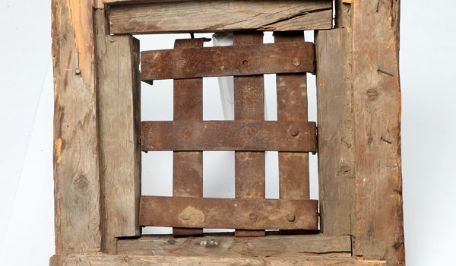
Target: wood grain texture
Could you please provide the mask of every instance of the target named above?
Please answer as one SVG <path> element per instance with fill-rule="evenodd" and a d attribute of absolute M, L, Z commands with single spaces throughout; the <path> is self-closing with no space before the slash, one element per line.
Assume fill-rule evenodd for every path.
<path fill-rule="evenodd" d="M 173 196 L 194 197 L 203 197 L 203 152 L 173 152 Z M 173 97 L 174 103 L 174 121 L 203 121 L 203 82 L 202 78 L 195 78 L 193 79 L 174 79 L 174 93 Z M 193 47 L 203 47 L 204 39 L 189 39 L 185 40 L 176 40 L 175 45 L 175 49 L 183 49 Z M 203 233 L 202 229 L 173 228 L 173 235 L 199 235 Z"/>
<path fill-rule="evenodd" d="M 217 1 L 201 0 L 203 1 L 151 1 L 133 4 L 125 0 L 122 4 L 110 5 L 108 15 L 111 34 L 169 33 L 184 32 L 205 32 L 254 30 L 263 31 L 278 31 L 320 29 L 330 29 L 332 25 L 332 1 L 311 0 L 307 1 L 297 0 L 271 1 L 260 1 L 256 0 L 240 1 L 233 0 Z"/>
<path fill-rule="evenodd" d="M 278 121 L 294 121 L 304 122 L 308 121 L 307 79 L 305 74 L 277 74 L 276 83 L 277 83 Z M 281 199 L 309 199 L 310 195 L 309 182 L 309 157 L 308 153 L 299 153 L 279 152 L 279 176 L 280 180 L 279 189 L 279 195 Z M 280 44 L 291 43 L 295 44 L 304 43 L 304 33 L 302 32 L 288 32 L 282 33 L 278 32 L 274 33 L 274 38 L 275 42 Z"/>
<path fill-rule="evenodd" d="M 218 235 L 215 234 L 202 237 L 186 238 L 174 238 L 171 236 L 144 236 L 138 239 L 129 239 L 119 240 L 118 245 L 118 250 L 119 254 L 131 255 L 180 256 L 221 256 L 231 257 L 260 256 L 264 257 L 269 256 L 284 256 L 309 255 L 347 257 L 351 257 L 351 240 L 349 236 L 344 236 L 334 237 L 318 235 L 293 235 L 287 236 L 269 235 L 264 238 L 239 238 L 220 234 Z"/>
<path fill-rule="evenodd" d="M 334 235 L 343 235 L 349 233 L 353 236 L 353 254 L 357 257 L 386 260 L 389 265 L 404 265 L 404 250 L 402 216 L 402 189 L 400 143 L 400 119 L 401 103 L 398 62 L 399 40 L 399 1 L 370 1 L 362 0 L 347 4 L 337 1 L 338 17 L 335 30 L 318 32 L 317 41 L 319 116 L 320 173 L 322 224 L 323 234 Z M 333 53 L 336 47 L 340 47 L 339 54 Z"/>
<path fill-rule="evenodd" d="M 101 223 L 99 154 L 97 114 L 95 55 L 95 49 L 93 29 L 93 13 L 91 1 L 52 0 L 52 45 L 54 76 L 54 155 L 55 211 L 56 254 L 101 252 Z"/>
<path fill-rule="evenodd" d="M 103 10 L 96 10 L 96 31 L 98 94 L 98 109 L 101 167 L 101 171 L 104 211 L 104 233 L 103 242 L 104 252 L 115 253 L 117 237 L 129 237 L 139 235 L 138 216 L 140 191 L 141 159 L 141 152 L 139 142 L 140 106 L 139 59 L 139 41 L 129 36 L 108 36 L 105 30 L 105 19 Z"/>
<path fill-rule="evenodd" d="M 253 199 L 228 199 L 177 197 L 166 197 L 142 196 L 140 206 L 140 225 L 145 226 L 164 226 L 198 228 L 230 228 L 256 230 L 263 229 L 301 229 L 316 230 L 318 226 L 317 208 L 318 202 L 309 200 L 279 200 Z"/>
<path fill-rule="evenodd" d="M 245 43 L 232 46 L 165 50 L 147 51 L 142 53 L 142 80 L 173 79 L 200 77 L 215 77 L 236 75 L 237 76 L 244 76 L 273 73 L 292 73 L 315 72 L 314 49 L 313 43 L 307 43 L 303 42 L 297 43 L 287 43 L 279 44 Z"/>
<path fill-rule="evenodd" d="M 352 32 L 350 6 L 339 2 L 336 4 L 337 10 L 337 27 L 329 31 L 318 31 L 315 36 L 317 61 L 317 96 L 318 115 L 319 171 L 319 189 L 321 222 L 321 230 L 326 235 L 350 235 L 352 226 L 351 222 L 354 217 L 354 172 L 355 168 L 354 153 L 354 126 L 352 72 Z"/>
<path fill-rule="evenodd" d="M 247 256 L 239 257 L 226 257 L 210 256 L 206 257 L 196 256 L 141 256 L 119 255 L 115 256 L 99 255 L 80 255 L 58 256 L 51 257 L 51 266 L 84 266 L 88 265 L 93 266 L 125 266 L 129 265 L 133 266 L 166 265 L 181 265 L 185 266 L 198 265 L 220 265 L 245 266 L 249 265 L 268 266 L 302 265 L 311 266 L 319 266 L 323 265 L 328 266 L 374 266 L 387 265 L 385 261 L 373 260 L 365 260 L 350 258 L 330 258 L 314 256 L 284 256 L 262 257 L 251 257 Z"/>
<path fill-rule="evenodd" d="M 356 203 L 355 208 L 356 218 L 353 229 L 354 241 L 354 255 L 366 258 L 385 259 L 389 265 L 404 265 L 404 259 L 401 160 L 401 139 L 400 135 L 401 121 L 401 100 L 399 70 L 399 26 L 400 0 L 384 1 L 354 1 L 352 6 L 353 18 L 353 88 L 355 131 L 355 179 Z"/>
<path fill-rule="evenodd" d="M 289 151 L 312 152 L 316 151 L 316 124 L 312 122 L 285 122 L 240 120 L 238 121 L 205 121 L 201 122 L 191 121 L 164 121 L 142 122 L 141 131 L 141 145 L 143 151 L 201 151 L 205 150 L 214 151 L 224 151 L 228 150 L 241 151 Z"/>
<path fill-rule="evenodd" d="M 237 151 L 235 154 L 235 198 L 260 199 L 265 199 L 265 152 L 247 152 Z M 255 76 L 234 76 L 234 120 L 264 121 L 264 79 L 262 74 Z M 263 47 L 263 33 L 249 32 L 236 32 L 233 36 L 233 48 L 237 50 L 243 50 L 242 46 L 249 45 L 253 46 L 257 44 L 257 48 Z M 265 236 L 265 231 L 236 230 L 235 235 L 239 237 L 258 236 Z M 244 59 L 240 61 L 243 62 L 249 59 Z M 264 56 L 270 56 L 265 53 Z"/>

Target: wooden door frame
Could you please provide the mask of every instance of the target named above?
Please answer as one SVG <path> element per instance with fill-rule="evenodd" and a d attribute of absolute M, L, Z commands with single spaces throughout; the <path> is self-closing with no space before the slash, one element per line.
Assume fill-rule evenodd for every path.
<path fill-rule="evenodd" d="M 350 240 L 350 252 L 339 256 L 330 256 L 316 252 L 300 255 L 287 252 L 273 256 L 212 256 L 172 255 L 172 253 L 146 254 L 128 253 L 127 242 L 116 237 L 138 235 L 137 204 L 140 193 L 140 154 L 136 127 L 139 116 L 138 96 L 139 80 L 135 69 L 138 65 L 139 43 L 129 35 L 108 35 L 104 2 L 98 1 L 52 0 L 53 20 L 52 25 L 55 97 L 54 134 L 54 163 L 56 254 L 51 259 L 51 265 L 136 265 L 178 263 L 262 264 L 349 265 L 404 265 L 400 124 L 401 120 L 401 100 L 399 70 L 399 26 L 400 0 L 368 0 L 336 1 L 336 21 L 334 29 L 321 29 L 316 31 L 319 157 L 319 171 L 321 234 L 304 237 L 301 242 L 346 238 Z M 113 119 L 109 113 L 118 111 L 125 115 L 123 120 Z M 114 145 L 111 138 L 124 139 L 124 146 Z M 112 72 L 120 79 L 114 81 L 105 75 Z M 119 182 L 125 185 L 121 188 L 112 185 Z"/>

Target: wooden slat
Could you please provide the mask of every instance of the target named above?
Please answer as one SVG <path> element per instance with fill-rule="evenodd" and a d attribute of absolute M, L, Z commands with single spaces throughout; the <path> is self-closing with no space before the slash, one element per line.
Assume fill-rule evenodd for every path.
<path fill-rule="evenodd" d="M 318 116 L 319 174 L 320 222 L 321 231 L 326 235 L 351 235 L 352 220 L 355 216 L 353 212 L 354 186 L 354 173 L 355 169 L 354 152 L 353 86 L 350 84 L 353 77 L 351 72 L 352 66 L 351 60 L 352 46 L 350 18 L 351 5 L 337 4 L 337 28 L 330 31 L 318 31 L 315 36 L 317 60 L 317 95 Z"/>
<path fill-rule="evenodd" d="M 173 152 L 173 196 L 192 197 L 203 197 L 203 156 L 202 152 Z M 203 83 L 202 78 L 197 78 L 193 79 L 174 79 L 174 121 L 203 121 Z M 183 49 L 193 47 L 202 47 L 205 39 L 189 39 L 185 40 L 176 40 L 175 45 L 175 49 Z M 202 229 L 173 228 L 173 235 L 199 235 L 203 233 Z"/>
<path fill-rule="evenodd" d="M 264 152 L 245 152 L 239 151 L 235 153 L 235 192 L 236 198 L 243 199 L 243 198 L 250 199 L 265 199 L 265 156 Z M 264 121 L 264 79 L 262 75 L 257 76 L 234 76 L 234 119 L 237 121 L 247 120 L 248 121 Z M 263 33 L 247 32 L 235 32 L 233 38 L 233 48 L 241 50 L 243 45 L 257 45 L 261 47 L 263 43 Z M 235 230 L 235 236 L 264 236 L 265 231 Z"/>
<path fill-rule="evenodd" d="M 400 0 L 390 2 L 354 1 L 352 7 L 353 61 L 352 65 L 353 77 L 352 83 L 353 89 L 354 110 L 355 188 L 356 193 L 355 218 L 352 231 L 355 238 L 353 252 L 354 256 L 362 256 L 366 258 L 385 259 L 389 265 L 404 265 L 404 246 L 402 200 L 401 153 L 401 98 L 399 68 L 399 34 Z"/>
<path fill-rule="evenodd" d="M 277 81 L 278 115 L 278 121 L 283 122 L 283 121 L 292 122 L 298 121 L 301 122 L 308 121 L 307 84 L 306 73 L 302 74 L 277 74 L 276 83 Z M 309 199 L 309 158 L 307 153 L 299 153 L 279 152 L 279 167 L 280 189 L 279 195 L 281 199 Z M 295 44 L 304 43 L 304 32 L 298 32 L 274 33 L 274 38 L 276 43 L 293 43 Z"/>
<path fill-rule="evenodd" d="M 151 1 L 141 4 L 132 4 L 133 1 L 123 1 L 124 4 L 110 5 L 108 16 L 111 34 L 165 33 L 186 32 L 242 31 L 247 30 L 270 31 L 280 31 L 318 29 L 330 29 L 332 25 L 332 1 L 324 0 L 309 0 L 261 1 L 257 0 L 251 1 L 238 1 L 234 0 L 218 1 L 200 0 L 202 1 Z"/>
<path fill-rule="evenodd" d="M 139 51 L 139 41 L 129 36 L 109 36 L 105 31 L 105 19 L 103 10 L 96 10 L 96 28 L 98 73 L 98 107 L 99 129 L 102 178 L 103 182 L 105 222 L 104 231 L 104 252 L 115 253 L 117 237 L 129 237 L 139 235 L 138 217 L 140 189 L 141 161 L 141 152 L 139 142 L 140 108 Z"/>
<path fill-rule="evenodd" d="M 96 255 L 76 254 L 65 256 L 53 256 L 51 259 L 51 266 L 84 266 L 88 265 L 93 266 L 119 266 L 132 265 L 136 266 L 153 265 L 182 265 L 186 266 L 199 265 L 244 265 L 261 266 L 268 265 L 283 266 L 294 265 L 317 266 L 325 265 L 326 266 L 374 266 L 387 265 L 385 261 L 377 260 L 370 260 L 350 258 L 331 257 L 309 256 L 308 255 L 259 257 L 245 256 L 222 257 L 218 256 L 157 256 L 152 256 L 148 255 L 144 256 L 116 255 L 108 255 L 100 254 Z"/>
<path fill-rule="evenodd" d="M 84 2 L 64 0 L 53 0 L 52 5 L 52 30 L 53 44 L 52 48 L 54 69 L 54 90 L 55 94 L 54 109 L 54 155 L 55 213 L 56 249 L 57 254 L 85 252 L 101 252 L 102 235 L 100 193 L 100 180 L 98 130 L 96 106 L 97 106 L 96 94 L 95 43 L 93 31 L 94 27 L 93 21 L 94 17 L 91 2 Z"/>
<path fill-rule="evenodd" d="M 169 150 L 178 151 L 192 151 L 213 150 L 224 151 L 228 150 L 243 151 L 289 151 L 312 152 L 316 152 L 316 125 L 312 122 L 276 122 L 268 121 L 264 122 L 246 121 L 206 121 L 202 122 L 190 121 L 162 121 L 158 122 L 142 122 L 141 135 L 142 151 L 165 151 Z"/>
<path fill-rule="evenodd" d="M 351 240 L 350 236 L 340 236 L 334 237 L 317 234 L 313 235 L 300 235 L 280 236 L 269 233 L 266 238 L 237 238 L 230 235 L 214 234 L 207 235 L 203 237 L 185 238 L 175 238 L 172 236 L 143 236 L 138 239 L 123 239 L 118 241 L 117 249 L 119 254 L 138 255 L 173 256 L 225 256 L 238 257 L 253 256 L 257 257 L 276 256 L 317 255 L 347 257 L 351 257 Z"/>
<path fill-rule="evenodd" d="M 310 43 L 301 42 L 299 43 L 269 44 L 248 45 L 248 43 L 234 46 L 180 49 L 151 51 L 142 52 L 141 60 L 142 72 L 142 80 L 172 79 L 200 77 L 215 77 L 237 75 L 250 75 L 274 73 L 287 73 L 314 72 L 315 68 L 314 57 L 314 45 Z"/>
<path fill-rule="evenodd" d="M 199 228 L 229 228 L 250 229 L 254 230 L 261 229 L 306 229 L 313 230 L 317 229 L 318 224 L 317 209 L 317 201 L 305 200 L 296 201 L 292 200 L 240 199 L 192 198 L 184 197 L 164 197 L 142 196 L 140 206 L 140 225 L 145 226 L 165 226 Z"/>

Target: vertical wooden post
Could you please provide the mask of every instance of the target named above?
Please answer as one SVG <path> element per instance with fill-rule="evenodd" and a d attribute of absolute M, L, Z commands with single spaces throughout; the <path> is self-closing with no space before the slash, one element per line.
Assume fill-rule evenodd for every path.
<path fill-rule="evenodd" d="M 99 152 L 96 90 L 95 47 L 92 1 L 52 0 L 52 23 L 55 101 L 54 122 L 54 162 L 56 254 L 100 252 L 102 235 L 100 193 Z"/>
<path fill-rule="evenodd" d="M 265 152 L 235 152 L 235 188 L 236 198 L 265 198 Z M 256 76 L 234 76 L 234 106 L 235 112 L 234 116 L 235 120 L 264 120 L 264 79 L 262 75 Z M 238 45 L 259 44 L 263 43 L 263 33 L 252 32 L 244 33 L 238 32 L 234 34 L 234 46 Z M 265 236 L 265 231 L 245 230 L 236 230 L 236 236 Z M 243 64 L 249 64 L 249 61 L 244 61 Z"/>
<path fill-rule="evenodd" d="M 101 178 L 103 197 L 103 251 L 110 253 L 116 253 L 116 237 L 130 237 L 139 235 L 138 219 L 141 173 L 141 153 L 139 145 L 140 107 L 139 53 L 139 41 L 129 35 L 119 36 L 111 36 L 105 31 L 106 25 L 104 10 L 100 9 L 95 12 L 95 23 L 97 66 L 97 81 L 99 136 L 101 164 Z"/>
<path fill-rule="evenodd" d="M 203 197 L 203 152 L 173 152 L 173 196 L 196 197 Z M 199 121 L 203 121 L 203 82 L 202 78 L 196 78 L 192 79 L 174 79 L 174 120 L 179 121 L 186 120 Z M 185 40 L 176 40 L 175 49 L 182 49 L 187 48 L 202 47 L 205 39 L 187 39 Z M 173 235 L 199 235 L 203 233 L 202 229 L 173 228 Z"/>
<path fill-rule="evenodd" d="M 375 1 L 362 0 L 345 4 L 337 0 L 337 28 L 329 31 L 318 31 L 317 38 L 318 82 L 320 167 L 320 196 L 323 233 L 331 235 L 352 234 L 354 256 L 366 259 L 385 259 L 389 265 L 404 265 L 404 250 L 402 220 L 402 188 L 400 142 L 400 118 L 401 104 L 398 61 L 399 41 L 399 0 L 389 1 Z M 335 53 L 335 48 L 341 49 Z"/>
<path fill-rule="evenodd" d="M 355 218 L 353 214 L 354 184 L 354 128 L 352 72 L 352 40 L 351 5 L 342 4 L 340 0 L 336 2 L 336 28 L 328 31 L 317 31 L 315 35 L 317 63 L 317 102 L 318 110 L 319 178 L 320 226 L 324 235 L 351 235 L 351 220 Z"/>

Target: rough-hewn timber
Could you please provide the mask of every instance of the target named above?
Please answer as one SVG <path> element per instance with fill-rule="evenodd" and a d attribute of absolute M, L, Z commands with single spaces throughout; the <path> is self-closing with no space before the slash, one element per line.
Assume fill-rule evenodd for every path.
<path fill-rule="evenodd" d="M 105 19 L 103 10 L 96 10 L 96 28 L 97 68 L 99 136 L 101 163 L 101 179 L 103 192 L 104 230 L 103 247 L 106 252 L 115 253 L 117 237 L 128 237 L 139 235 L 138 217 L 140 189 L 141 159 L 141 152 L 139 143 L 140 107 L 139 60 L 139 41 L 129 36 L 109 36 L 105 30 Z"/>
<path fill-rule="evenodd" d="M 52 32 L 53 42 L 52 46 L 54 69 L 54 89 L 55 93 L 54 112 L 54 162 L 56 250 L 58 254 L 85 252 L 99 252 L 101 248 L 101 216 L 99 166 L 96 86 L 95 47 L 92 3 L 87 1 L 52 0 Z"/>
<path fill-rule="evenodd" d="M 247 30 L 268 31 L 279 31 L 325 29 L 330 29 L 332 25 L 332 1 L 324 0 L 309 0 L 305 1 L 299 0 L 267 1 L 252 0 L 246 1 L 228 0 L 222 1 L 203 0 L 199 1 L 147 1 L 147 3 L 134 3 L 127 1 L 110 6 L 108 16 L 111 34 L 191 32 L 243 31 Z"/>

